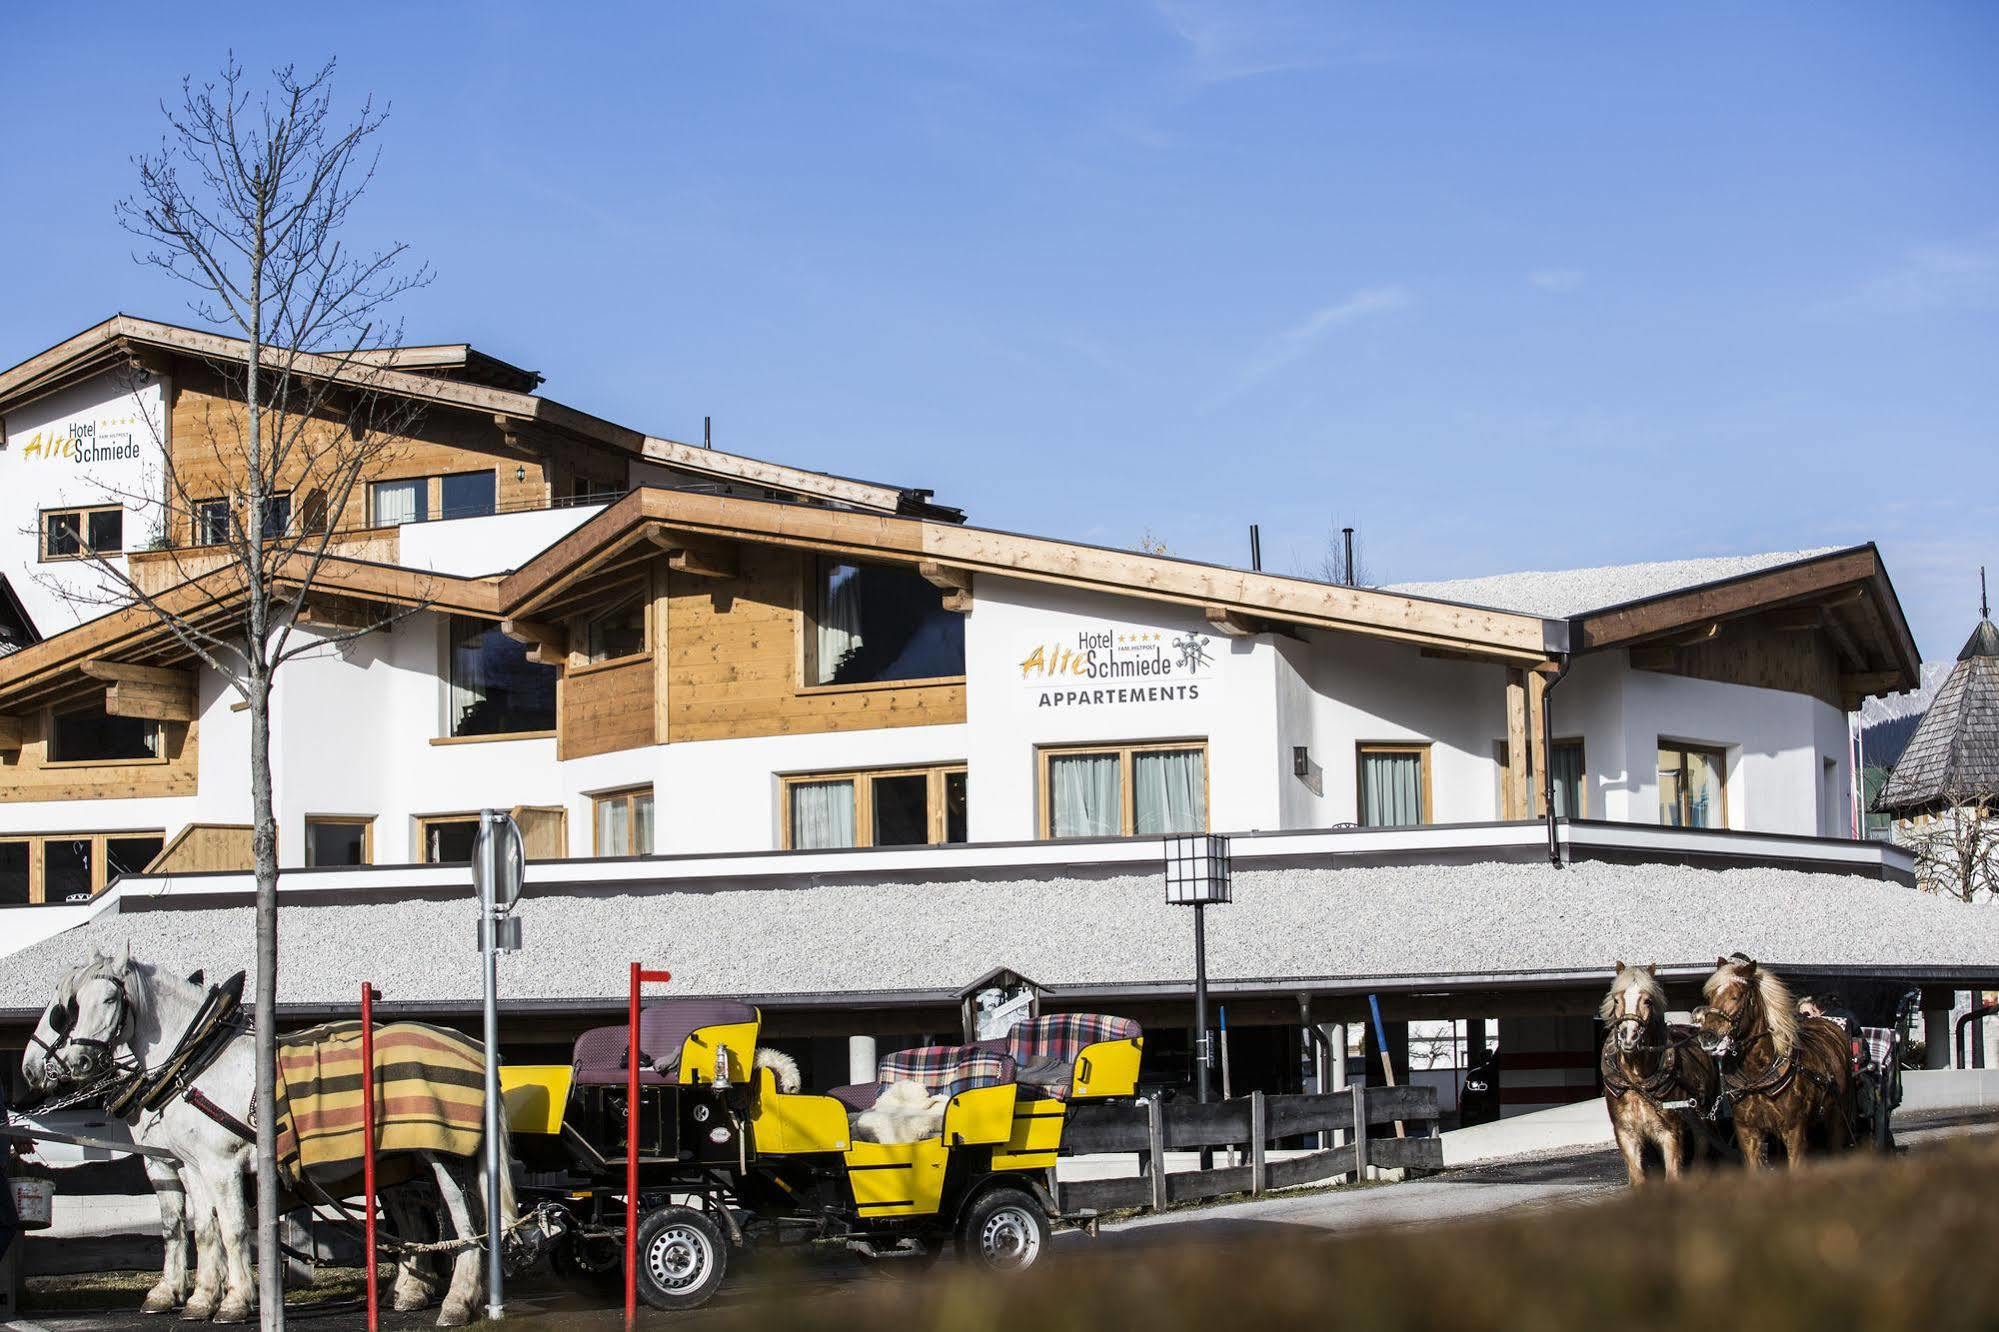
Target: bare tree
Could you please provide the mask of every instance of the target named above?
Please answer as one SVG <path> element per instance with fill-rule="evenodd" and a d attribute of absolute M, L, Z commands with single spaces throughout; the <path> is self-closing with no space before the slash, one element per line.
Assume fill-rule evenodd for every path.
<path fill-rule="evenodd" d="M 1353 528 L 1351 568 L 1349 567 L 1345 528 L 1335 519 L 1328 532 L 1326 546 L 1316 565 L 1302 572 L 1324 582 L 1376 588 L 1380 583 L 1366 557 L 1362 535 L 1358 528 Z"/>
<path fill-rule="evenodd" d="M 395 363 L 401 332 L 386 315 L 394 298 L 428 281 L 428 270 L 398 271 L 406 246 L 354 250 L 342 233 L 377 167 L 371 141 L 385 120 L 368 100 L 351 121 L 334 118 L 331 62 L 313 72 L 277 68 L 267 89 L 252 91 L 232 56 L 212 84 L 184 80 L 178 105 L 162 105 L 168 127 L 158 152 L 138 157 L 139 191 L 119 205 L 120 224 L 143 243 L 135 258 L 193 287 L 190 308 L 202 322 L 240 342 L 240 353 L 210 358 L 223 383 L 221 403 L 198 428 L 167 433 L 165 419 L 149 420 L 165 462 L 162 475 L 128 491 L 107 490 L 151 528 L 157 553 L 133 561 L 100 555 L 83 539 L 74 553 L 97 571 L 96 587 L 63 586 L 70 599 L 141 607 L 247 704 L 255 881 L 258 1296 L 264 1327 L 283 1327 L 274 1098 L 277 978 L 277 843 L 270 747 L 270 708 L 274 678 L 285 664 L 379 630 L 418 605 L 392 611 L 359 606 L 315 586 L 343 546 L 340 531 L 365 497 L 365 483 L 406 441 L 417 409 L 379 384 Z"/>
<path fill-rule="evenodd" d="M 1917 885 L 1921 890 L 1970 902 L 1999 898 L 1999 798 L 1983 793 L 1947 793 L 1941 811 L 1905 823 L 1897 829 L 1896 839 L 1914 851 Z"/>
<path fill-rule="evenodd" d="M 1155 535 L 1149 526 L 1143 530 L 1139 539 L 1134 545 L 1133 549 L 1140 553 L 1155 557 L 1168 557 L 1172 554 L 1168 543 L 1162 538 Z"/>

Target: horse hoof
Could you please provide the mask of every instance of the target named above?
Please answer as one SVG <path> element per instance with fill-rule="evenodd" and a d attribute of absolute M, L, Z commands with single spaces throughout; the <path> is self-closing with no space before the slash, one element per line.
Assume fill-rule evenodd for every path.
<path fill-rule="evenodd" d="M 213 1315 L 213 1304 L 207 1299 L 198 1294 L 188 1300 L 182 1309 L 180 1317 L 182 1321 L 209 1321 Z"/>
<path fill-rule="evenodd" d="M 165 1314 L 174 1312 L 180 1305 L 176 1292 L 171 1288 L 163 1284 L 156 1287 L 148 1293 L 142 1304 L 141 1313 L 147 1315 Z"/>
<path fill-rule="evenodd" d="M 219 1323 L 239 1323 L 249 1321 L 252 1315 L 252 1306 L 248 1300 L 230 1300 L 223 1303 L 218 1309 L 212 1321 Z"/>
<path fill-rule="evenodd" d="M 413 1312 L 426 1307 L 429 1302 L 428 1296 L 423 1291 L 400 1291 L 395 1294 L 393 1305 L 395 1311 L 401 1313 Z"/>
<path fill-rule="evenodd" d="M 435 1325 L 439 1327 L 459 1327 L 468 1325 L 471 1320 L 469 1307 L 464 1305 L 448 1303 L 441 1308 L 439 1316 Z"/>

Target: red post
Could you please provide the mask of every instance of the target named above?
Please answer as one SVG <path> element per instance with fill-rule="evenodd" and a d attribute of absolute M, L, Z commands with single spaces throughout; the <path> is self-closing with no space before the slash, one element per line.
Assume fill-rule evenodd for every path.
<path fill-rule="evenodd" d="M 366 1296 L 369 1332 L 378 1332 L 379 1316 L 377 1257 L 376 1141 L 373 1042 L 373 1001 L 379 996 L 371 984 L 364 982 L 361 991 L 361 1047 L 364 1152 L 363 1157 Z"/>
<path fill-rule="evenodd" d="M 625 1245 L 625 1327 L 629 1331 L 634 1322 L 636 1306 L 636 1233 L 638 1222 L 638 1163 L 640 1019 L 642 985 L 647 982 L 665 983 L 672 979 L 667 971 L 645 971 L 640 963 L 634 962 L 630 965 L 628 1017 Z"/>

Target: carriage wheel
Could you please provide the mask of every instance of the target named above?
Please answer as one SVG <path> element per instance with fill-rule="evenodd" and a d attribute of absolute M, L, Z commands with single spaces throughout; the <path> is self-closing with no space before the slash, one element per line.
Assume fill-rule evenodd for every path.
<path fill-rule="evenodd" d="M 607 1290 L 621 1290 L 623 1279 L 623 1245 L 616 1237 L 601 1235 L 583 1236 L 572 1231 L 559 1237 L 550 1255 L 551 1265 L 558 1276 L 573 1284 L 590 1286 Z"/>
<path fill-rule="evenodd" d="M 636 1244 L 638 1294 L 652 1307 L 670 1311 L 697 1308 L 711 1298 L 721 1281 L 727 1265 L 727 1246 L 719 1229 L 706 1215 L 685 1207 L 671 1206 L 652 1211 L 640 1224 Z"/>
<path fill-rule="evenodd" d="M 965 1212 L 958 1227 L 957 1248 L 960 1259 L 993 1271 L 1020 1271 L 1033 1265 L 1050 1240 L 1050 1226 L 1039 1202 L 1024 1190 L 1003 1186 L 981 1194 Z"/>

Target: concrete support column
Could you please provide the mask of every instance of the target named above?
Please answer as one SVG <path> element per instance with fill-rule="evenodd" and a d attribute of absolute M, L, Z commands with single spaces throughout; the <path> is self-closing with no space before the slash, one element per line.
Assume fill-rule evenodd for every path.
<path fill-rule="evenodd" d="M 1934 1007 L 1938 997 L 1937 993 L 1926 990 L 1924 997 L 1923 1025 L 1925 1045 L 1925 1068 L 1933 1070 L 1951 1068 L 1954 1058 L 1951 1006 Z M 1948 998 L 1948 991 L 1942 997 Z"/>
<path fill-rule="evenodd" d="M 870 1035 L 853 1035 L 848 1038 L 848 1052 L 849 1066 L 848 1083 L 853 1084 L 871 1083 L 875 1081 L 878 1065 L 876 1037 Z"/>
<path fill-rule="evenodd" d="M 1320 1024 L 1320 1030 L 1331 1053 L 1321 1052 L 1322 1068 L 1320 1087 L 1321 1092 L 1335 1092 L 1346 1089 L 1348 1084 L 1347 1069 L 1348 1029 L 1345 1023 Z M 1328 1135 L 1327 1147 L 1343 1146 L 1349 1135 L 1343 1131 L 1337 1130 Z"/>

